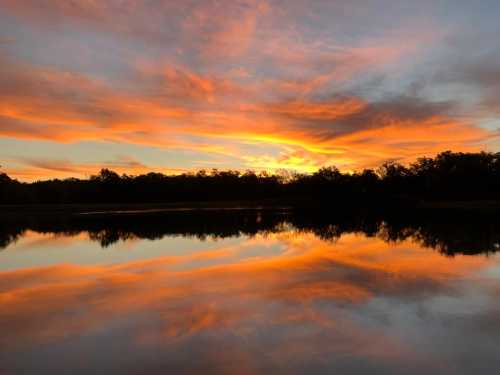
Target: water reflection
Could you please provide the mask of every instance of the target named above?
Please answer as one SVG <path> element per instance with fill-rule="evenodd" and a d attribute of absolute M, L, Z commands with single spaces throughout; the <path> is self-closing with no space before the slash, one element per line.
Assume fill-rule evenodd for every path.
<path fill-rule="evenodd" d="M 464 214 L 449 214 L 436 212 L 412 213 L 408 215 L 338 215 L 314 213 L 310 214 L 299 214 L 286 211 L 264 212 L 256 210 L 238 210 L 230 213 L 222 211 L 182 211 L 171 213 L 139 212 L 127 214 L 114 214 L 76 215 L 36 218 L 13 221 L 0 220 L 0 249 L 5 249 L 22 237 L 26 231 L 67 236 L 76 236 L 85 232 L 90 240 L 98 242 L 102 248 L 106 248 L 121 241 L 131 241 L 135 239 L 159 240 L 165 237 L 180 236 L 202 240 L 226 238 L 287 231 L 292 228 L 305 233 L 312 233 L 322 240 L 335 241 L 344 234 L 357 233 L 370 237 L 376 237 L 390 243 L 412 240 L 424 247 L 432 248 L 446 255 L 465 254 L 494 253 L 500 249 L 500 218 L 492 215 Z"/>
<path fill-rule="evenodd" d="M 103 373 L 110 374 L 177 373 L 341 373 L 348 374 L 371 373 L 439 374 L 496 373 L 500 367 L 500 314 L 500 257 L 495 254 L 472 256 L 465 255 L 495 249 L 495 224 L 480 230 L 476 223 L 465 226 L 465 218 L 456 217 L 447 221 L 445 230 L 441 220 L 425 225 L 418 219 L 397 226 L 388 218 L 331 218 L 253 212 L 227 215 L 204 214 L 153 218 L 149 216 L 101 217 L 99 221 L 78 218 L 32 221 L 20 229 L 21 236 L 0 254 L 0 261 L 7 262 L 13 256 L 32 258 L 35 250 L 42 254 L 35 264 L 0 272 L 0 373 L 25 374 Z M 94 250 L 101 255 L 92 262 L 65 261 L 65 252 L 88 253 Z M 40 266 L 44 256 L 56 248 L 62 249 L 57 254 L 59 261 L 49 266 Z M 133 247 L 138 258 L 132 259 L 124 245 Z M 454 256 L 450 257 L 428 249 L 427 245 Z M 115 251 L 124 254 L 122 259 L 112 258 Z M 460 240 L 451 241 L 454 230 Z"/>

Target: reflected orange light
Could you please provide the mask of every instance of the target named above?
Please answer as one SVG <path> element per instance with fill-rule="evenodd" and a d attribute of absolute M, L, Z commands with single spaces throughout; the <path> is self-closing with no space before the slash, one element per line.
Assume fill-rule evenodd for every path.
<path fill-rule="evenodd" d="M 294 233 L 284 233 L 251 239 L 236 246 L 224 247 L 187 256 L 166 257 L 106 266 L 88 266 L 62 265 L 44 268 L 25 269 L 0 273 L 0 325 L 3 333 L 0 342 L 11 347 L 24 347 L 101 329 L 117 316 L 131 316 L 135 314 L 154 316 L 164 335 L 177 340 L 197 334 L 201 331 L 227 329 L 236 331 L 244 329 L 246 322 L 251 321 L 254 328 L 264 325 L 286 324 L 299 320 L 310 325 L 327 324 L 318 312 L 311 315 L 300 315 L 295 306 L 311 306 L 320 301 L 361 305 L 380 295 L 391 295 L 395 298 L 423 292 L 422 288 L 430 288 L 434 294 L 448 287 L 448 282 L 477 272 L 489 262 L 486 258 L 457 256 L 453 261 L 427 249 L 422 249 L 408 241 L 394 247 L 376 239 L 368 239 L 353 235 L 345 235 L 335 244 L 324 242 L 311 235 Z M 254 248 L 260 244 L 278 244 L 286 246 L 280 255 L 234 260 L 233 255 Z M 192 268 L 178 267 L 202 259 L 217 259 L 219 265 Z M 139 341 L 158 337 L 158 333 L 139 331 L 136 336 Z M 269 303 L 277 307 L 272 316 L 264 314 Z"/>

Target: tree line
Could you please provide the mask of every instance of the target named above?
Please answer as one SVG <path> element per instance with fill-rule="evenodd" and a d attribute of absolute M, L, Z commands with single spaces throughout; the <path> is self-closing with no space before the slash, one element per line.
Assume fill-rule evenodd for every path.
<path fill-rule="evenodd" d="M 73 203 L 78 204 L 105 203 L 157 203 L 217 201 L 268 201 L 288 203 L 313 202 L 349 205 L 358 204 L 386 204 L 390 202 L 445 201 L 462 200 L 500 200 L 500 153 L 483 152 L 473 153 L 461 153 L 446 151 L 434 157 L 424 157 L 407 166 L 397 162 L 387 162 L 375 169 L 367 169 L 354 173 L 344 173 L 335 167 L 325 167 L 312 174 L 271 174 L 264 172 L 257 173 L 252 171 L 242 172 L 232 170 L 222 171 L 217 170 L 171 175 L 152 173 L 135 176 L 120 174 L 105 168 L 89 179 L 57 179 L 27 183 L 10 178 L 6 173 L 0 173 L 0 204 L 56 204 Z"/>

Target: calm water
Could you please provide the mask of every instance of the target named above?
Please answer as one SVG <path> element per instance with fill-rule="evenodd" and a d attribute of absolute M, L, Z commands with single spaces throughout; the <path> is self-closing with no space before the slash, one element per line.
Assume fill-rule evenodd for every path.
<path fill-rule="evenodd" d="M 345 219 L 291 218 L 282 213 L 270 215 L 257 212 L 192 215 L 123 216 L 13 223 L 3 225 L 0 243 L 0 374 L 94 374 L 197 373 L 252 374 L 256 373 L 431 374 L 500 373 L 500 261 L 497 225 L 485 220 L 439 218 L 433 221 L 388 222 L 380 218 Z"/>

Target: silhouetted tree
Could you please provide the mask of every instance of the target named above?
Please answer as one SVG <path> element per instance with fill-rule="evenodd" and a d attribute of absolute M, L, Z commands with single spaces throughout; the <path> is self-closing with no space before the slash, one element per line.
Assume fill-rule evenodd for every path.
<path fill-rule="evenodd" d="M 322 168 L 312 174 L 283 173 L 275 174 L 251 171 L 241 172 L 233 170 L 222 171 L 217 169 L 177 175 L 166 175 L 159 173 L 150 173 L 137 176 L 121 175 L 106 168 L 88 179 L 75 179 L 39 181 L 31 183 L 21 183 L 10 178 L 4 173 L 0 173 L 0 203 L 5 204 L 19 203 L 24 204 L 39 203 L 46 204 L 69 203 L 154 203 L 212 201 L 272 201 L 290 204 L 317 204 L 322 206 L 387 205 L 437 200 L 446 201 L 455 200 L 500 199 L 500 153 L 455 153 L 447 150 L 433 158 L 421 158 L 407 166 L 393 161 L 382 164 L 376 171 L 369 169 L 354 173 L 343 173 L 333 166 Z"/>

